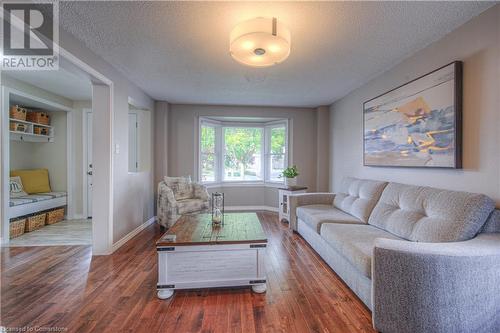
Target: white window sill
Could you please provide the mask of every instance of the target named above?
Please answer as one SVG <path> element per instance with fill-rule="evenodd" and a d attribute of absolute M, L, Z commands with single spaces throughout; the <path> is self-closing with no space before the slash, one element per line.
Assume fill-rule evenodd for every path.
<path fill-rule="evenodd" d="M 220 188 L 247 187 L 263 187 L 276 188 L 283 187 L 285 183 L 271 182 L 224 182 L 220 183 L 200 183 L 205 186 L 209 189 L 214 188 Z"/>

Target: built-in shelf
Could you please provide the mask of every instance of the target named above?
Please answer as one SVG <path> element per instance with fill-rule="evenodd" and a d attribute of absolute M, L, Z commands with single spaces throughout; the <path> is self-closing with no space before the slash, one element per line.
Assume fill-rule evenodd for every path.
<path fill-rule="evenodd" d="M 54 142 L 54 138 L 46 135 L 42 135 L 38 134 L 21 132 L 14 131 L 10 131 L 10 139 L 14 141 L 31 142 Z"/>
<path fill-rule="evenodd" d="M 48 125 L 41 124 L 27 121 L 11 118 L 9 118 L 10 121 L 20 123 L 26 124 L 39 126 L 41 127 L 52 128 L 52 126 Z"/>
<path fill-rule="evenodd" d="M 21 120 L 10 118 L 9 121 L 11 122 L 20 123 L 26 125 L 26 129 L 24 132 L 20 131 L 16 131 L 10 130 L 10 140 L 16 141 L 29 142 L 40 142 L 45 143 L 49 142 L 54 142 L 54 130 L 52 126 Z M 48 135 L 38 134 L 34 133 L 34 127 L 48 128 L 49 133 Z"/>

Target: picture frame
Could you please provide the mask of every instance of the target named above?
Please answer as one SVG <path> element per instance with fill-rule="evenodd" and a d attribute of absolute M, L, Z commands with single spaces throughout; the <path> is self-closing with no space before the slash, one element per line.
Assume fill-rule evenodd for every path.
<path fill-rule="evenodd" d="M 463 65 L 461 61 L 454 61 L 371 99 L 363 103 L 363 166 L 460 169 L 462 168 L 462 72 Z"/>

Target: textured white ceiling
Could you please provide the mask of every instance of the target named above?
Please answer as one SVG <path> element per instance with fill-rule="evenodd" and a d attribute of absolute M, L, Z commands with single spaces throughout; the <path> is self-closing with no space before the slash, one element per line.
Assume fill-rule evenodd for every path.
<path fill-rule="evenodd" d="M 464 23 L 493 4 L 484 2 L 74 2 L 61 2 L 61 25 L 139 86 L 154 99 L 178 103 L 300 106 L 313 106 L 329 104 Z M 292 35 L 292 48 L 290 57 L 283 63 L 269 68 L 254 69 L 235 62 L 228 53 L 228 40 L 231 29 L 241 21 L 259 16 L 276 17 L 288 25 Z"/>
<path fill-rule="evenodd" d="M 92 100 L 92 87 L 90 79 L 62 67 L 58 70 L 44 71 L 12 71 L 6 72 L 6 75 L 10 76 L 16 79 L 30 84 L 63 97 L 73 100 Z"/>

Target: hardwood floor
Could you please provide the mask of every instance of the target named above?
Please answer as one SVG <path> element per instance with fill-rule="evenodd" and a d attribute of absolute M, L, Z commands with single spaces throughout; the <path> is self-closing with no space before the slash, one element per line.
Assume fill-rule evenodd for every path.
<path fill-rule="evenodd" d="M 157 276 L 155 241 L 162 235 L 157 225 L 150 226 L 110 256 L 91 257 L 91 248 L 86 246 L 30 247 L 1 248 L 1 310 L 0 324 L 5 327 L 45 327 L 66 328 L 66 332 L 284 332 L 373 332 L 370 312 L 318 255 L 314 252 L 300 236 L 291 233 L 285 224 L 279 223 L 276 213 L 259 212 L 258 215 L 269 238 L 267 268 L 268 285 L 266 294 L 253 294 L 249 288 L 177 291 L 173 298 L 163 301 L 156 298 L 155 288 Z"/>

